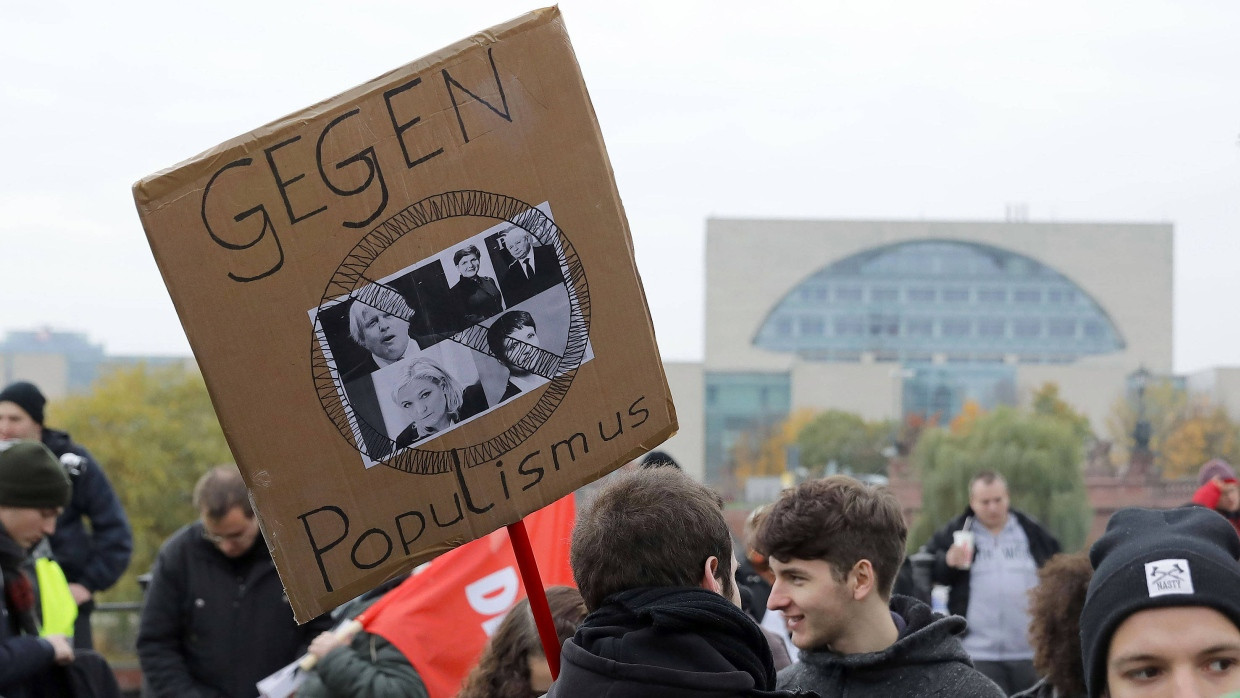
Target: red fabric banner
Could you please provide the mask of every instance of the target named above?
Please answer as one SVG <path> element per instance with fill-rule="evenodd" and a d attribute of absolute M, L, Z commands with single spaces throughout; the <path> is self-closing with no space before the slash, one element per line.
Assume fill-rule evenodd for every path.
<path fill-rule="evenodd" d="M 438 557 L 370 607 L 358 618 L 366 630 L 390 641 L 406 655 L 422 677 L 431 698 L 450 698 L 456 695 L 466 674 L 473 668 L 486 643 L 509 609 L 526 595 L 506 528 L 502 528 Z M 574 585 L 569 560 L 569 546 L 575 513 L 575 499 L 572 494 L 531 514 L 524 518 L 544 586 Z"/>

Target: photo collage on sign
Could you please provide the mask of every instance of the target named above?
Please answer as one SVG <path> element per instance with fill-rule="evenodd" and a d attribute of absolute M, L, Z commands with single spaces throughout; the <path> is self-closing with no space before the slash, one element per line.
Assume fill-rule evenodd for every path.
<path fill-rule="evenodd" d="M 308 311 L 342 401 L 352 411 L 350 422 L 363 462 L 368 468 L 405 449 L 424 447 L 438 436 L 478 418 L 515 397 L 541 387 L 561 372 L 560 363 L 568 343 L 571 312 L 567 273 L 553 244 L 542 244 L 524 229 L 503 221 L 422 261 Z M 588 342 L 581 364 L 594 358 Z M 536 207 L 550 218 L 550 206 L 545 202 Z"/>

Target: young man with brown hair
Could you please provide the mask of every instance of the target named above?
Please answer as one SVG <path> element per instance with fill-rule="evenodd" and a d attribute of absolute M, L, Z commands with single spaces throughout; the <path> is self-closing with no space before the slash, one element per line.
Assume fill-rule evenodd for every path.
<path fill-rule="evenodd" d="M 940 696 L 998 698 L 1004 695 L 996 685 L 974 669 L 957 636 L 967 627 L 963 618 L 937 616 L 923 602 L 890 594 L 904 555 L 907 528 L 897 500 L 886 488 L 871 487 L 847 476 L 834 476 L 786 489 L 767 514 L 758 532 L 758 548 L 767 555 L 776 577 L 767 606 L 784 614 L 794 644 L 801 649 L 800 662 L 780 672 L 778 687 L 815 690 L 825 698 L 837 696 L 891 698 Z"/>
<path fill-rule="evenodd" d="M 561 675 L 547 696 L 553 698 L 605 695 L 609 698 L 702 698 L 792 696 L 797 694 L 775 690 L 776 676 L 767 642 L 756 623 L 739 608 L 738 588 L 733 579 L 736 563 L 718 495 L 675 468 L 638 469 L 617 476 L 600 490 L 590 508 L 579 516 L 572 538 L 570 558 L 575 580 L 590 612 L 572 640 L 563 646 Z"/>

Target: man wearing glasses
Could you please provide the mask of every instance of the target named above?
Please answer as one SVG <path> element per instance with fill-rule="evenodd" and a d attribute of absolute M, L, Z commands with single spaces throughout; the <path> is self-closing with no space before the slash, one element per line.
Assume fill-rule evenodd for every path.
<path fill-rule="evenodd" d="M 251 698 L 257 693 L 255 683 L 299 657 L 315 636 L 331 627 L 328 615 L 297 627 L 250 502 L 244 482 L 235 466 L 219 466 L 201 477 L 193 490 L 193 502 L 201 518 L 179 530 L 163 544 L 157 558 L 142 613 L 137 646 L 141 667 L 150 696 L 167 696 Z"/>

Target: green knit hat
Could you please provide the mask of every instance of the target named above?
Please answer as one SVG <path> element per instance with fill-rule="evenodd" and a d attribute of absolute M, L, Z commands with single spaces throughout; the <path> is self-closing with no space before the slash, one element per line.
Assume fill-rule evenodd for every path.
<path fill-rule="evenodd" d="M 71 483 L 63 467 L 48 448 L 39 442 L 27 440 L 0 441 L 0 506 L 20 508 L 54 508 L 66 506 L 71 498 Z"/>

